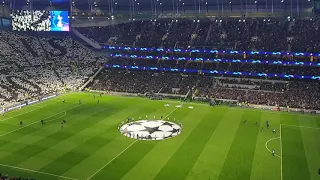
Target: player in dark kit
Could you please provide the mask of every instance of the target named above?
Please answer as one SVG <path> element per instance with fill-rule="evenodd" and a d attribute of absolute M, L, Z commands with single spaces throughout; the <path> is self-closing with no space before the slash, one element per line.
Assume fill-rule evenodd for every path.
<path fill-rule="evenodd" d="M 263 131 L 263 127 L 261 127 L 261 133 Z"/>
<path fill-rule="evenodd" d="M 83 101 L 79 100 L 79 104 L 82 104 L 82 102 Z"/>
<path fill-rule="evenodd" d="M 42 120 L 40 121 L 43 126 L 44 124 L 44 120 Z"/>
<path fill-rule="evenodd" d="M 20 126 L 24 125 L 23 124 L 23 121 L 20 121 Z"/>
<path fill-rule="evenodd" d="M 97 103 L 98 105 L 100 102 L 100 100 L 98 100 Z"/>
<path fill-rule="evenodd" d="M 258 122 L 256 121 L 255 125 L 258 126 Z"/>
<path fill-rule="evenodd" d="M 244 119 L 243 123 L 246 124 L 246 119 Z"/>
<path fill-rule="evenodd" d="M 63 103 L 65 103 L 65 99 L 64 98 Z"/>
<path fill-rule="evenodd" d="M 269 123 L 270 122 L 266 121 L 266 126 L 267 130 L 269 127 Z"/>

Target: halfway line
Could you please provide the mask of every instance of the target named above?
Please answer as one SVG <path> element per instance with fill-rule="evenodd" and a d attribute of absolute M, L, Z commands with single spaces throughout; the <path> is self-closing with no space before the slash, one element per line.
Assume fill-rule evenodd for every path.
<path fill-rule="evenodd" d="M 88 178 L 86 179 L 89 180 L 103 169 L 118 157 L 123 153 L 134 144 L 139 140 L 136 140 L 133 142 L 122 151 L 112 159 L 106 164 L 97 171 L 92 175 Z M 170 115 L 178 109 L 180 107 L 176 107 L 176 108 L 163 118 L 162 120 L 164 119 Z"/>

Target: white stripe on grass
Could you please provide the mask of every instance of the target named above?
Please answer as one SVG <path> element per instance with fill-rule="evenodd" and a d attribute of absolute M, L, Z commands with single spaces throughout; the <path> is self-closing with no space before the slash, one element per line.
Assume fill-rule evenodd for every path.
<path fill-rule="evenodd" d="M 118 154 L 112 159 L 98 170 L 88 178 L 86 179 L 89 180 L 93 177 L 103 169 L 117 158 L 128 149 L 139 140 L 136 140 L 133 142 L 122 151 Z M 165 117 L 164 116 L 162 120 L 168 117 L 169 116 L 178 109 L 180 108 L 178 107 L 177 107 L 167 115 Z M 180 105 L 182 105 L 181 103 Z"/>
<path fill-rule="evenodd" d="M 60 112 L 48 117 L 47 117 L 42 120 L 45 120 L 55 116 L 59 114 L 63 113 L 65 114 L 60 117 L 47 121 L 48 122 L 56 120 L 65 116 L 67 111 L 75 108 L 80 106 L 82 104 L 75 106 L 66 110 Z M 0 137 L 7 135 L 20 130 L 35 124 L 38 123 L 40 123 L 40 121 L 36 121 L 34 122 L 29 124 L 16 129 L 6 133 L 0 135 Z"/>
<path fill-rule="evenodd" d="M 14 166 L 4 164 L 0 164 L 0 166 L 7 167 L 20 170 L 31 172 L 41 174 L 52 176 L 57 177 L 61 179 L 77 180 L 77 179 L 64 176 L 62 176 L 54 174 L 43 172 L 35 170 L 28 169 Z"/>
<path fill-rule="evenodd" d="M 7 118 L 0 120 L 0 122 L 10 120 L 8 119 L 12 119 L 20 116 L 26 114 L 40 109 L 44 107 L 42 106 L 39 107 L 41 108 L 37 108 L 26 112 L 18 115 Z"/>
<path fill-rule="evenodd" d="M 281 157 L 282 157 L 283 157 L 282 150 L 282 126 L 280 123 L 280 145 Z M 281 158 L 281 176 L 281 180 L 283 180 L 283 166 L 282 168 L 283 163 L 283 159 Z"/>
<path fill-rule="evenodd" d="M 275 138 L 269 139 L 265 144 L 266 149 L 271 153 L 273 152 L 268 148 L 268 143 L 273 140 L 278 139 L 282 138 L 281 137 L 277 137 Z M 276 154 L 275 155 L 275 156 L 280 158 L 282 157 Z"/>
<path fill-rule="evenodd" d="M 285 126 L 294 127 L 302 128 L 315 129 L 320 129 L 320 128 L 316 127 L 311 127 L 303 126 L 289 125 L 285 124 L 281 124 L 281 126 Z"/>

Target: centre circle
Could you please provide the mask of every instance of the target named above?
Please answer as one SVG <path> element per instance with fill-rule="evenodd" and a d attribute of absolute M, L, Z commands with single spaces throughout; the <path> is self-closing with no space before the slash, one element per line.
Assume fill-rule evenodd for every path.
<path fill-rule="evenodd" d="M 173 122 L 161 120 L 141 120 L 137 121 L 133 121 L 122 125 L 119 129 L 120 133 L 127 137 L 132 138 L 139 140 L 162 140 L 171 138 L 176 136 L 180 134 L 182 129 L 182 125 L 181 124 L 179 125 Z"/>

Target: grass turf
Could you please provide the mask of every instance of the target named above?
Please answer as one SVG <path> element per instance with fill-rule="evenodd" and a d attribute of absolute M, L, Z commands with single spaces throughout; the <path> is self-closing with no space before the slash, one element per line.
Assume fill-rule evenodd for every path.
<path fill-rule="evenodd" d="M 275 112 L 253 109 L 231 108 L 223 106 L 211 107 L 207 104 L 193 103 L 184 103 L 181 108 L 174 107 L 181 102 L 173 101 L 156 101 L 135 97 L 97 96 L 95 100 L 92 93 L 72 93 L 26 107 L 20 110 L 9 112 L 4 117 L 0 117 L 0 172 L 11 175 L 15 175 L 44 180 L 63 179 L 71 179 L 86 180 L 90 179 L 113 180 L 119 179 L 128 180 L 151 180 L 210 179 L 229 180 L 233 179 L 248 180 L 287 180 L 319 180 L 318 169 L 320 165 L 320 116 Z M 120 134 L 117 128 L 120 122 L 131 116 L 136 118 L 145 116 L 154 117 L 167 116 L 171 119 L 175 118 L 181 121 L 184 126 L 183 132 L 177 137 L 162 141 L 138 141 L 126 137 Z M 267 120 L 271 123 L 270 129 L 259 130 Z M 64 119 L 68 121 L 62 130 L 60 121 Z M 270 154 L 270 149 L 275 149 L 276 157 Z M 42 118 L 46 121 L 44 127 L 39 123 Z M 278 131 L 275 135 L 271 132 L 274 128 Z M 18 125 L 20 121 L 24 122 L 23 126 Z M 78 104 L 80 98 L 84 103 Z M 61 103 L 64 98 L 67 103 Z M 195 109 L 188 109 L 191 105 Z M 163 106 L 170 103 L 169 107 Z M 257 121 L 259 126 L 254 126 Z M 97 104 L 98 98 L 101 103 Z"/>

